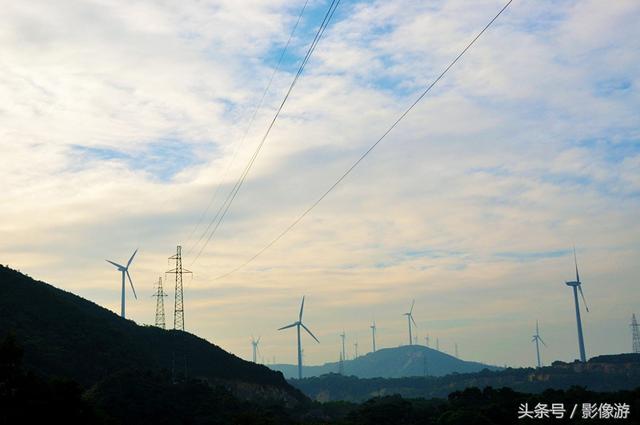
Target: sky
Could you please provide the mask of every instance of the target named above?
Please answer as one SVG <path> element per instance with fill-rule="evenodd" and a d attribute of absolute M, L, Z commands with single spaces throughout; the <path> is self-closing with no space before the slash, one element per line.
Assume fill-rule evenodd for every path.
<path fill-rule="evenodd" d="M 185 328 L 243 358 L 251 359 L 251 336 L 261 336 L 261 356 L 266 362 L 295 363 L 295 330 L 275 331 L 296 320 L 301 298 L 306 295 L 304 321 L 322 343 L 303 336 L 305 364 L 337 361 L 343 329 L 351 357 L 356 340 L 361 354 L 371 349 L 370 323 L 376 320 L 378 347 L 394 347 L 408 342 L 405 314 L 414 298 L 418 340 L 438 338 L 441 350 L 452 353 L 457 342 L 461 358 L 499 365 L 532 366 L 536 352 L 531 340 L 537 319 L 544 342 L 541 359 L 570 361 L 578 357 L 573 297 L 565 282 L 575 277 L 572 248 L 575 244 L 589 314 L 582 310 L 587 356 L 631 351 L 630 316 L 639 312 L 640 202 L 640 4 L 636 1 L 515 1 L 433 90 L 333 192 L 281 240 L 245 268 L 219 279 L 258 252 L 313 203 L 399 116 L 500 9 L 502 1 L 342 1 L 221 226 L 196 260 L 203 232 L 252 155 L 284 95 L 329 3 L 311 0 L 263 103 L 251 121 L 304 1 L 136 1 L 0 1 L 0 176 L 4 185 L 0 216 L 0 262 L 120 313 L 120 275 L 105 259 L 123 263 L 139 247 L 131 272 L 139 299 L 127 288 L 127 316 L 140 324 L 153 324 L 155 316 L 154 286 L 160 276 L 165 279 L 167 324 L 173 325 L 174 282 L 166 272 L 178 244 L 183 246 L 184 264 L 194 275 L 185 277 Z"/>

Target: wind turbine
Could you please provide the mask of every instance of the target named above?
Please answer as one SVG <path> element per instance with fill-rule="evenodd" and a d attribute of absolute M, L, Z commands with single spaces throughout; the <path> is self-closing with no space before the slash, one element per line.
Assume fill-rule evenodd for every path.
<path fill-rule="evenodd" d="M 138 299 L 128 270 L 138 250 L 136 249 L 125 266 L 119 264 L 109 260 L 104 260 L 116 267 L 122 274 L 121 297 L 121 317 L 125 319 L 125 274 L 128 279 L 131 285 L 132 290 L 135 298 Z"/>
<path fill-rule="evenodd" d="M 575 305 L 577 325 L 578 339 L 579 346 L 580 356 L 582 362 L 586 362 L 586 358 L 583 334 L 582 327 L 579 304 L 578 297 L 578 290 L 581 296 L 587 312 L 589 312 L 583 292 L 581 287 L 581 283 L 578 270 L 576 252 L 574 246 L 574 260 L 576 272 L 576 280 L 574 281 L 565 282 L 566 285 L 573 288 L 573 292 Z"/>
<path fill-rule="evenodd" d="M 545 342 L 542 339 L 539 334 L 539 330 L 538 321 L 536 321 L 536 333 L 533 335 L 532 342 L 535 342 L 536 346 L 537 362 L 537 367 L 540 368 L 542 367 L 541 360 L 540 356 L 539 343 L 542 343 L 545 347 L 547 346 Z"/>
<path fill-rule="evenodd" d="M 376 325 L 374 320 L 373 323 L 370 327 L 372 331 L 372 344 L 373 352 L 376 352 Z"/>
<path fill-rule="evenodd" d="M 413 300 L 410 311 L 407 313 L 402 314 L 406 316 L 407 316 L 409 332 L 409 345 L 413 345 L 412 332 L 412 321 L 415 326 L 417 326 L 417 325 L 412 315 L 413 307 L 414 309 L 415 300 Z"/>
<path fill-rule="evenodd" d="M 345 342 L 346 334 L 344 330 L 343 331 L 341 335 L 340 333 L 340 336 L 342 340 L 342 356 L 344 361 L 348 360 L 346 359 Z"/>
<path fill-rule="evenodd" d="M 253 350 L 253 362 L 256 363 L 257 363 L 257 354 L 259 350 L 258 351 L 258 346 L 260 342 L 261 337 L 257 337 L 259 338 L 257 340 L 252 336 L 251 342 Z"/>
<path fill-rule="evenodd" d="M 301 327 L 311 336 L 319 343 L 319 341 L 312 333 L 302 322 L 304 303 L 305 298 L 303 295 L 298 321 L 286 326 L 280 328 L 277 330 L 282 330 L 287 329 L 292 327 L 296 327 L 297 333 L 298 364 L 298 379 L 302 379 L 302 357 L 301 334 L 300 329 Z"/>

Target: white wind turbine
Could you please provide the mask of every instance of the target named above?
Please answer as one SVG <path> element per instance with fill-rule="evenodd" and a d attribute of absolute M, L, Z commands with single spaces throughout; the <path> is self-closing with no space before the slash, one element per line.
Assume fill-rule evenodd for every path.
<path fill-rule="evenodd" d="M 413 307 L 414 309 L 415 300 L 413 300 L 410 311 L 407 313 L 402 314 L 406 316 L 407 316 L 408 321 L 409 337 L 409 345 L 413 345 L 412 332 L 412 322 L 414 326 L 418 326 L 417 325 L 412 315 Z"/>
<path fill-rule="evenodd" d="M 545 347 L 547 346 L 545 342 L 542 339 L 539 333 L 539 330 L 538 321 L 536 321 L 536 332 L 533 336 L 532 338 L 532 342 L 535 342 L 536 346 L 537 363 L 537 367 L 540 368 L 542 367 L 540 353 L 539 347 L 539 343 L 542 343 Z"/>
<path fill-rule="evenodd" d="M 117 267 L 118 271 L 122 272 L 121 295 L 121 317 L 125 319 L 125 274 L 128 279 L 130 283 L 134 296 L 137 300 L 137 297 L 133 283 L 130 275 L 128 270 L 138 250 L 136 249 L 125 266 L 119 264 L 109 260 L 104 260 Z"/>
<path fill-rule="evenodd" d="M 253 356 L 252 356 L 254 364 L 255 363 L 257 363 L 257 355 L 259 351 L 259 348 L 258 348 L 260 341 L 261 337 L 258 337 L 256 340 L 252 335 L 251 342 L 253 350 Z"/>
<path fill-rule="evenodd" d="M 300 329 L 301 327 L 311 336 L 319 343 L 319 341 L 313 334 L 302 322 L 304 303 L 305 298 L 303 295 L 298 321 L 286 326 L 280 328 L 277 330 L 282 330 L 290 328 L 295 326 L 297 331 L 297 338 L 298 360 L 298 379 L 302 379 L 302 355 L 301 334 Z"/>
<path fill-rule="evenodd" d="M 576 274 L 576 280 L 574 281 L 565 282 L 565 284 L 573 289 L 577 327 L 579 351 L 581 361 L 586 363 L 586 356 L 584 340 L 580 310 L 578 296 L 578 291 L 579 291 L 583 301 L 585 308 L 586 312 L 589 312 L 584 295 L 582 289 L 578 270 L 576 253 L 574 248 L 574 259 Z"/>

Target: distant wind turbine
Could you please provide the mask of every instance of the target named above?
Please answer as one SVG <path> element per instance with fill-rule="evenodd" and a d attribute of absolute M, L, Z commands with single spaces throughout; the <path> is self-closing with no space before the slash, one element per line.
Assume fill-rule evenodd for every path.
<path fill-rule="evenodd" d="M 125 274 L 128 279 L 130 283 L 134 296 L 137 300 L 137 297 L 133 283 L 130 275 L 128 270 L 138 250 L 136 249 L 125 266 L 119 264 L 109 260 L 104 260 L 117 267 L 118 270 L 122 273 L 121 296 L 121 317 L 125 319 Z"/>
<path fill-rule="evenodd" d="M 346 360 L 346 356 L 345 343 L 346 334 L 344 330 L 343 331 L 341 335 L 340 333 L 340 336 L 342 340 L 342 354 L 343 360 Z"/>
<path fill-rule="evenodd" d="M 535 342 L 536 346 L 537 362 L 537 367 L 540 368 L 542 367 L 540 353 L 539 347 L 539 343 L 542 343 L 545 347 L 547 346 L 540 336 L 539 331 L 538 321 L 536 321 L 536 333 L 533 335 L 532 342 Z"/>
<path fill-rule="evenodd" d="M 402 314 L 406 316 L 407 316 L 409 333 L 409 345 L 413 345 L 412 332 L 412 322 L 414 326 L 418 326 L 417 325 L 412 315 L 413 307 L 414 309 L 415 300 L 413 300 L 410 311 L 407 313 Z"/>
<path fill-rule="evenodd" d="M 300 309 L 298 321 L 286 326 L 280 328 L 277 330 L 282 330 L 287 329 L 292 327 L 296 327 L 297 333 L 297 339 L 298 361 L 298 379 L 302 379 L 302 355 L 301 334 L 300 329 L 301 327 L 311 336 L 319 343 L 319 341 L 313 334 L 302 322 L 304 303 L 305 297 L 303 296 Z"/>
<path fill-rule="evenodd" d="M 257 358 L 258 350 L 259 352 L 258 346 L 260 342 L 261 337 L 258 337 L 257 340 L 252 336 L 251 342 L 253 351 L 253 362 L 256 363 L 257 363 Z"/>
<path fill-rule="evenodd" d="M 573 291 L 576 315 L 578 338 L 580 356 L 581 362 L 586 362 L 586 358 L 584 340 L 580 312 L 578 296 L 578 291 L 579 291 L 583 301 L 586 311 L 589 312 L 583 292 L 581 287 L 581 283 L 578 270 L 576 252 L 574 246 L 574 259 L 576 274 L 576 280 L 574 281 L 565 282 L 566 285 L 572 287 Z"/>
<path fill-rule="evenodd" d="M 374 320 L 373 323 L 370 327 L 372 331 L 372 352 L 376 353 L 376 324 Z"/>

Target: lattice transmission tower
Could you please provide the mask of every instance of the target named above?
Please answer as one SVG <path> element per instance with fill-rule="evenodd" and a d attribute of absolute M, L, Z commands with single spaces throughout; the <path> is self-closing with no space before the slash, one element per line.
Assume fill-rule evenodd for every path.
<path fill-rule="evenodd" d="M 632 314 L 632 321 L 630 326 L 632 330 L 632 348 L 634 353 L 640 353 L 640 328 L 636 319 L 636 318 L 635 314 Z"/>
<path fill-rule="evenodd" d="M 182 265 L 181 245 L 177 246 L 176 254 L 170 257 L 169 260 L 175 260 L 175 268 L 165 272 L 168 274 L 175 274 L 175 281 L 174 314 L 174 329 L 180 330 L 184 331 L 184 311 L 183 288 L 183 274 L 191 274 L 192 272 L 183 268 Z"/>
<path fill-rule="evenodd" d="M 160 277 L 157 284 L 157 288 L 156 293 L 152 296 L 157 298 L 156 303 L 155 322 L 155 326 L 165 329 L 165 316 L 164 301 L 164 297 L 167 297 L 167 294 L 164 293 L 162 283 L 162 278 Z"/>

